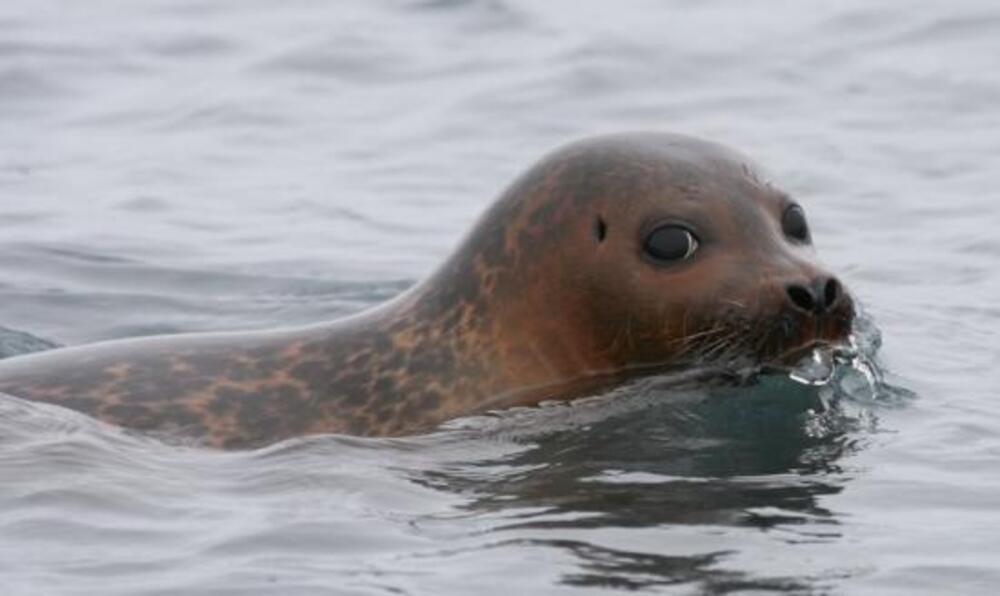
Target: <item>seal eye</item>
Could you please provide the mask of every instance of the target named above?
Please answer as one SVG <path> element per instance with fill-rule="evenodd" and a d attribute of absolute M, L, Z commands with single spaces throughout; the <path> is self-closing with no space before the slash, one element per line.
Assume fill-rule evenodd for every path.
<path fill-rule="evenodd" d="M 782 218 L 782 228 L 785 235 L 791 239 L 800 242 L 809 242 L 809 230 L 803 209 L 797 205 L 792 205 L 786 209 Z"/>
<path fill-rule="evenodd" d="M 677 225 L 666 225 L 653 230 L 646 239 L 644 249 L 646 253 L 657 260 L 670 262 L 684 260 L 692 256 L 699 246 L 698 241 L 692 232 L 685 228 Z"/>

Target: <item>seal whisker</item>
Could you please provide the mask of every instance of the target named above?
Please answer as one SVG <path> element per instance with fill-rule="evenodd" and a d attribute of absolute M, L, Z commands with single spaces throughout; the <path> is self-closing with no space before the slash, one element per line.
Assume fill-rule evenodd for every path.
<path fill-rule="evenodd" d="M 734 333 L 729 333 L 720 337 L 704 348 L 701 352 L 701 356 L 708 361 L 715 361 L 720 359 L 718 355 L 723 354 L 736 336 Z"/>
<path fill-rule="evenodd" d="M 747 309 L 746 304 L 738 300 L 732 299 L 722 298 L 720 302 L 734 306 L 740 309 Z"/>
<path fill-rule="evenodd" d="M 707 330 L 690 334 L 671 341 L 670 343 L 681 343 L 681 348 L 675 356 L 679 358 L 695 352 L 700 351 L 699 346 L 711 340 L 714 336 L 725 332 L 725 327 L 718 323 L 714 323 L 712 327 Z"/>
<path fill-rule="evenodd" d="M 690 334 L 690 335 L 672 339 L 667 342 L 668 344 L 681 343 L 687 344 L 689 345 L 693 343 L 692 341 L 724 331 L 723 327 L 716 325 L 707 330 Z"/>

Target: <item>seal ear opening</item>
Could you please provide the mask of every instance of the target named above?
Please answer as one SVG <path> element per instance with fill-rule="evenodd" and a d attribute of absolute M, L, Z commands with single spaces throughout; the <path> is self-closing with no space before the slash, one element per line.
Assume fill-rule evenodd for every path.
<path fill-rule="evenodd" d="M 607 233 L 607 224 L 601 216 L 597 216 L 594 226 L 594 233 L 596 240 L 600 243 L 604 241 L 606 237 Z"/>

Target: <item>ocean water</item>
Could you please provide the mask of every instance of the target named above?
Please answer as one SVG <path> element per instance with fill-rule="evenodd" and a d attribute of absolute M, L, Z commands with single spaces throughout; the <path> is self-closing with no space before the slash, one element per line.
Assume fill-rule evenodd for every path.
<path fill-rule="evenodd" d="M 9 0 L 0 5 L 0 327 L 0 355 L 47 347 L 30 336 L 66 345 L 148 334 L 293 325 L 344 316 L 392 297 L 432 270 L 503 187 L 546 150 L 582 135 L 622 130 L 668 130 L 712 138 L 751 154 L 806 206 L 820 254 L 866 307 L 861 336 L 876 367 L 872 380 L 850 368 L 831 387 L 815 388 L 772 377 L 750 387 L 668 391 L 648 380 L 584 402 L 459 421 L 429 436 L 384 441 L 330 436 L 283 443 L 258 451 L 225 453 L 160 443 L 58 408 L 0 396 L 0 594 L 608 594 L 612 593 L 993 594 L 1000 582 L 1000 74 L 1000 5 L 983 0 L 843 2 L 701 0 L 605 2 L 501 0 L 210 2 L 194 0 Z"/>

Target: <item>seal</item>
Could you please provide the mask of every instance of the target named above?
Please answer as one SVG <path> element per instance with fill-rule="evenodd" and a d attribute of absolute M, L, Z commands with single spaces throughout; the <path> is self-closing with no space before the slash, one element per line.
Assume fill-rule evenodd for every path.
<path fill-rule="evenodd" d="M 673 133 L 632 133 L 588 138 L 558 149 L 523 174 L 493 204 L 446 262 L 433 275 L 389 302 L 352 317 L 307 327 L 259 332 L 187 334 L 115 341 L 16 357 L 0 362 L 0 391 L 19 397 L 61 405 L 131 429 L 183 434 L 220 448 L 246 448 L 318 432 L 384 436 L 424 432 L 451 418 L 492 409 L 577 397 L 640 375 L 688 367 L 713 367 L 720 370 L 779 364 L 817 343 L 838 343 L 849 335 L 854 317 L 854 302 L 842 284 L 818 263 L 803 208 L 766 178 L 747 157 L 718 144 Z"/>

